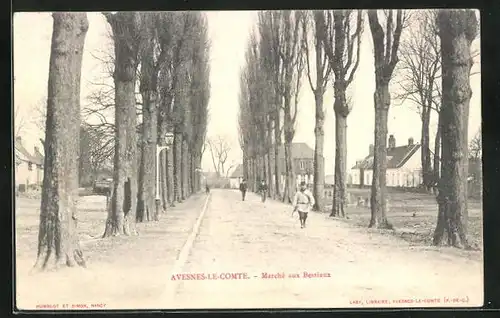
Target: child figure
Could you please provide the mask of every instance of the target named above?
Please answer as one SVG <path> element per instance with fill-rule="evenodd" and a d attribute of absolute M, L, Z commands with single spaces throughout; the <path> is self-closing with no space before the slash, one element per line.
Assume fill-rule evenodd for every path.
<path fill-rule="evenodd" d="M 294 210 L 293 212 L 298 211 L 301 225 L 301 229 L 306 227 L 306 220 L 309 212 L 311 208 L 315 203 L 313 195 L 307 189 L 306 183 L 303 180 L 300 184 L 299 191 L 296 192 L 293 200 L 293 204 Z"/>

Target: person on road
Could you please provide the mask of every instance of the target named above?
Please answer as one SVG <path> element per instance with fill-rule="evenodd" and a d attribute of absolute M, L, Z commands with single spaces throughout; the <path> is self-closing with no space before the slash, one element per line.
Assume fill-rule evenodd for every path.
<path fill-rule="evenodd" d="M 242 197 L 242 201 L 245 201 L 245 199 L 247 188 L 247 184 L 245 179 L 244 178 L 240 184 L 239 189 L 241 191 Z"/>
<path fill-rule="evenodd" d="M 292 214 L 297 211 L 299 214 L 299 219 L 301 224 L 301 228 L 306 228 L 306 220 L 309 212 L 311 208 L 315 203 L 313 196 L 307 188 L 306 184 L 303 180 L 300 184 L 299 191 L 296 192 L 293 199 L 293 206 L 294 210 L 293 210 Z"/>
<path fill-rule="evenodd" d="M 210 191 L 210 189 L 207 183 L 206 186 L 206 193 L 207 195 Z"/>
<path fill-rule="evenodd" d="M 262 202 L 264 202 L 266 201 L 267 193 L 268 188 L 266 183 L 264 179 L 263 178 L 259 186 L 259 191 L 261 195 L 262 199 Z"/>

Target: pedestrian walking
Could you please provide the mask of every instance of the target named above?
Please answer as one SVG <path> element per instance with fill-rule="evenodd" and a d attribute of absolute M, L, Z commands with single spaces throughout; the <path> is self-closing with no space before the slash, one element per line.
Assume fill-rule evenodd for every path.
<path fill-rule="evenodd" d="M 245 179 L 244 178 L 240 184 L 239 189 L 241 191 L 242 197 L 242 201 L 245 201 L 245 199 L 247 188 L 247 184 Z"/>
<path fill-rule="evenodd" d="M 207 195 L 210 191 L 210 189 L 207 183 L 206 186 L 206 193 Z"/>
<path fill-rule="evenodd" d="M 301 181 L 299 190 L 295 194 L 293 200 L 293 207 L 294 209 L 292 213 L 299 212 L 299 219 L 301 224 L 301 228 L 306 228 L 306 220 L 309 212 L 311 208 L 315 203 L 314 198 L 312 194 L 307 188 L 306 182 Z"/>
<path fill-rule="evenodd" d="M 263 178 L 259 186 L 259 191 L 261 195 L 262 201 L 263 202 L 265 202 L 266 201 L 267 193 L 268 188 L 266 183 L 264 179 Z"/>

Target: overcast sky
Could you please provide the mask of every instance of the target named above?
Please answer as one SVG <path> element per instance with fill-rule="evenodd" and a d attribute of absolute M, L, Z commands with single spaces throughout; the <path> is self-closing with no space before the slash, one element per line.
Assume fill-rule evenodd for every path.
<path fill-rule="evenodd" d="M 234 147 L 226 164 L 241 162 L 242 155 L 238 142 L 238 107 L 239 73 L 244 61 L 244 54 L 249 33 L 256 21 L 256 12 L 246 11 L 216 11 L 207 13 L 212 45 L 211 50 L 211 96 L 209 106 L 210 117 L 207 136 L 223 135 L 229 138 Z M 27 123 L 36 119 L 36 109 L 40 103 L 44 103 L 46 98 L 52 27 L 52 16 L 48 13 L 15 13 L 14 18 L 14 90 L 15 106 Z M 373 94 L 375 88 L 372 45 L 372 38 L 367 25 L 362 40 L 360 65 L 349 91 L 352 99 L 353 109 L 348 118 L 348 166 L 366 156 L 368 151 L 368 145 L 373 142 L 374 121 Z M 82 85 L 81 94 L 82 106 L 88 103 L 87 96 L 96 88 L 91 83 L 100 81 L 106 73 L 105 66 L 95 57 L 110 49 L 107 22 L 100 13 L 88 13 L 89 29 L 86 38 L 82 69 Z M 420 138 L 420 120 L 414 106 L 408 103 L 401 105 L 393 101 L 389 115 L 389 134 L 395 134 L 397 145 L 406 144 L 409 137 L 413 137 L 417 143 Z M 308 83 L 304 78 L 301 94 L 295 142 L 307 142 L 314 150 L 314 99 Z M 330 88 L 325 95 L 326 120 L 325 125 L 325 146 L 326 174 L 333 174 L 334 150 L 334 139 L 333 94 Z M 481 120 L 480 99 L 480 74 L 470 77 L 473 94 L 470 107 L 469 138 L 472 138 L 480 127 Z M 32 125 L 25 125 L 23 139 L 30 149 L 37 143 L 41 133 Z M 209 155 L 205 153 L 203 164 L 203 170 L 214 170 Z M 432 113 L 431 136 L 434 137 L 437 115 Z M 481 70 L 478 57 L 473 68 L 473 73 Z M 472 45 L 479 49 L 479 40 Z"/>

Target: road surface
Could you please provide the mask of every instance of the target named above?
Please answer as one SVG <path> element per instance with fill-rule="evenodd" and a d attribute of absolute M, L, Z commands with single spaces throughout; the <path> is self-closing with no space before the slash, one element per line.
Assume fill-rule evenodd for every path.
<path fill-rule="evenodd" d="M 365 228 L 354 228 L 340 221 L 330 219 L 324 214 L 310 213 L 307 228 L 301 230 L 297 215 L 291 216 L 291 207 L 276 201 L 260 202 L 260 197 L 248 192 L 246 201 L 242 201 L 239 191 L 225 190 L 213 190 L 200 230 L 181 272 L 167 279 L 167 286 L 175 286 L 174 297 L 170 299 L 168 307 L 183 308 L 256 308 L 271 307 L 292 308 L 321 307 L 325 308 L 352 307 L 412 307 L 481 306 L 483 301 L 482 262 L 439 252 L 430 247 L 414 248 L 397 238 L 372 232 Z"/>

